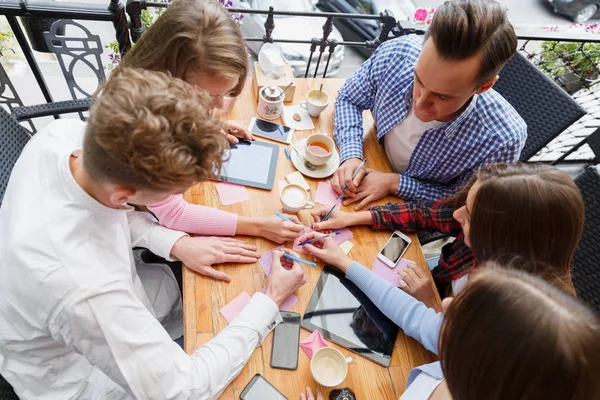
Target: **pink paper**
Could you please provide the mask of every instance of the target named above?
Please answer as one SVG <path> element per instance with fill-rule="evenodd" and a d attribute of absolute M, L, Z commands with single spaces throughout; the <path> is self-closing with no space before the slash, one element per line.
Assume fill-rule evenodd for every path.
<path fill-rule="evenodd" d="M 353 234 L 348 228 L 340 229 L 340 234 L 336 235 L 332 237 L 338 245 L 352 238 Z M 299 239 L 307 233 L 314 231 L 313 229 L 305 228 L 300 235 L 294 242 L 292 250 L 297 252 L 306 254 L 307 253 L 304 249 L 304 246 L 299 245 L 300 241 Z"/>
<path fill-rule="evenodd" d="M 241 311 L 249 302 L 251 298 L 249 294 L 244 291 L 225 306 L 219 311 L 228 322 L 231 322 Z"/>
<path fill-rule="evenodd" d="M 410 264 L 415 264 L 414 262 L 401 258 L 394 268 L 390 268 L 385 264 L 378 258 L 376 258 L 372 268 L 372 271 L 387 281 L 399 287 L 399 281 L 401 280 L 401 276 L 397 272 L 405 268 Z"/>
<path fill-rule="evenodd" d="M 288 184 L 289 183 L 285 180 L 279 180 L 278 183 L 278 187 L 280 195 L 281 193 L 281 192 L 285 186 L 286 187 Z"/>
<path fill-rule="evenodd" d="M 293 294 L 291 294 L 282 304 L 280 307 L 280 311 L 289 311 L 298 301 L 298 297 Z M 260 293 L 265 293 L 266 289 L 267 288 L 263 288 Z"/>
<path fill-rule="evenodd" d="M 282 244 L 281 246 L 266 252 L 260 257 L 259 262 L 261 265 L 263 270 L 267 276 L 269 275 L 271 268 L 272 259 L 274 250 L 280 250 L 285 247 Z"/>
<path fill-rule="evenodd" d="M 321 334 L 317 329 L 313 333 L 308 336 L 305 340 L 300 343 L 300 346 L 311 360 L 315 352 L 321 348 L 328 346 Z"/>
<path fill-rule="evenodd" d="M 243 186 L 226 183 L 216 183 L 215 186 L 220 197 L 223 206 L 229 205 L 248 200 L 249 198 L 247 189 Z"/>
<path fill-rule="evenodd" d="M 315 197 L 315 202 L 326 205 L 333 206 L 338 201 L 339 195 L 334 190 L 330 184 L 323 182 L 319 182 L 317 190 Z"/>

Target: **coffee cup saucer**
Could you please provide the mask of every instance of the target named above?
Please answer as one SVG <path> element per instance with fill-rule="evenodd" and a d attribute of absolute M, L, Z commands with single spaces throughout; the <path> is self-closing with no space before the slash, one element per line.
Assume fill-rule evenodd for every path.
<path fill-rule="evenodd" d="M 295 168 L 304 175 L 316 179 L 326 178 L 334 174 L 338 168 L 340 163 L 340 156 L 337 150 L 335 148 L 331 157 L 325 165 L 318 166 L 313 171 L 307 168 L 302 157 L 297 152 L 293 151 L 291 153 L 291 160 Z M 294 143 L 298 150 L 304 154 L 306 147 L 306 143 L 307 139 L 301 139 Z"/>

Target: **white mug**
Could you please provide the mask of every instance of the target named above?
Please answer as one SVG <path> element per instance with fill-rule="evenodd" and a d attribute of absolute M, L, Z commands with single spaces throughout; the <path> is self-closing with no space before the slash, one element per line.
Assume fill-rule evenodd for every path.
<path fill-rule="evenodd" d="M 347 376 L 348 370 L 347 364 L 353 360 L 350 358 L 346 359 L 340 351 L 332 347 L 324 347 L 317 350 L 314 354 L 310 362 L 310 369 L 313 379 L 319 384 L 325 387 L 334 387 L 339 385 L 344 381 Z"/>
<path fill-rule="evenodd" d="M 309 200 L 309 196 L 307 191 L 302 187 L 298 185 L 294 184 L 289 184 L 282 189 L 280 194 L 280 198 L 282 206 L 284 212 L 290 214 L 297 214 L 300 210 L 314 208 L 314 203 Z"/>
<path fill-rule="evenodd" d="M 301 107 L 306 109 L 311 117 L 318 117 L 322 111 L 326 109 L 328 105 L 330 100 L 329 95 L 325 92 L 318 89 L 314 89 L 309 91 L 306 96 L 306 100 L 302 101 L 300 104 Z"/>
<path fill-rule="evenodd" d="M 306 139 L 305 157 L 307 161 L 314 165 L 319 166 L 327 164 L 332 155 L 335 148 L 335 145 L 332 139 L 326 135 L 322 134 L 314 134 Z"/>

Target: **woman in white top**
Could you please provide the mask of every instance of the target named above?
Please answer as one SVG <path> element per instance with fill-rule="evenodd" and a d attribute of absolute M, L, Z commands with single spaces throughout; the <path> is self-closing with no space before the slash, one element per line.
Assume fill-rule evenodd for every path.
<path fill-rule="evenodd" d="M 472 272 L 467 285 L 455 298 L 446 298 L 443 303 L 445 314 L 438 346 L 440 361 L 414 368 L 409 375 L 402 400 L 587 400 L 600 399 L 600 317 L 572 296 L 537 277 L 523 272 L 489 264 Z M 307 400 L 315 400 L 311 392 Z"/>

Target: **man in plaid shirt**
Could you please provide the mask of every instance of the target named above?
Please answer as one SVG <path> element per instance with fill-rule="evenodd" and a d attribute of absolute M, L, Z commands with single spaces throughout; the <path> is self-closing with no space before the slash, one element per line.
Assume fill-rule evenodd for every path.
<path fill-rule="evenodd" d="M 448 197 L 457 192 L 477 170 L 492 162 L 517 162 L 526 139 L 526 124 L 508 102 L 492 88 L 502 67 L 516 53 L 517 37 L 506 16 L 506 10 L 493 0 L 457 0 L 446 3 L 437 9 L 424 39 L 415 35 L 407 36 L 385 42 L 340 89 L 335 106 L 334 123 L 334 136 L 340 150 L 342 164 L 331 182 L 338 193 L 347 184 L 345 205 L 358 202 L 357 210 L 392 193 L 406 200 L 435 200 Z M 385 173 L 367 168 L 361 169 L 356 177 L 351 177 L 363 158 L 362 110 L 370 110 L 374 118 L 379 141 L 383 146 L 395 173 Z"/>

